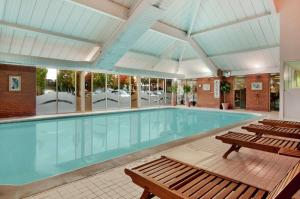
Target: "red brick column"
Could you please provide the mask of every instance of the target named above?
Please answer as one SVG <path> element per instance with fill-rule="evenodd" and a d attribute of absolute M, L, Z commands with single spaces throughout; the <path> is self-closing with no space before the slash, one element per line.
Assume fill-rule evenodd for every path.
<path fill-rule="evenodd" d="M 36 69 L 31 67 L 26 67 L 10 65 L 4 65 L 0 64 L 0 118 L 12 117 L 25 116 L 32 116 L 36 114 Z M 21 91 L 9 92 L 9 75 L 21 75 Z"/>

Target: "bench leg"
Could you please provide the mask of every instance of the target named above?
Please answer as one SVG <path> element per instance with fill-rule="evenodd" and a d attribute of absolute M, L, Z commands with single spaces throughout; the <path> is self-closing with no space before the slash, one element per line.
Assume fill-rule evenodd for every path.
<path fill-rule="evenodd" d="M 255 133 L 257 138 L 261 138 L 263 134 L 261 133 Z"/>
<path fill-rule="evenodd" d="M 232 145 L 229 149 L 223 156 L 224 159 L 227 159 L 228 155 L 232 152 L 234 151 L 238 152 L 241 147 L 241 146 L 236 145 Z"/>
<path fill-rule="evenodd" d="M 236 146 L 235 151 L 238 152 L 239 152 L 239 151 L 241 147 L 242 146 Z"/>
<path fill-rule="evenodd" d="M 154 197 L 155 196 L 148 191 L 149 190 L 144 189 L 144 190 L 140 198 L 141 199 L 150 199 Z"/>

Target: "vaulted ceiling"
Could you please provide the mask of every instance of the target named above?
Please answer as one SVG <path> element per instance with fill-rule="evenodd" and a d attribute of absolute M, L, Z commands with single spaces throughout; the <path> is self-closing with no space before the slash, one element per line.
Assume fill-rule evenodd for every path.
<path fill-rule="evenodd" d="M 142 71 L 153 71 L 153 74 L 161 72 L 192 77 L 214 75 L 218 69 L 224 70 L 254 72 L 258 69 L 268 72 L 279 70 L 279 15 L 276 11 L 273 0 L 132 0 L 40 0 L 0 0 L 0 62 L 30 65 L 47 65 L 61 67 L 74 67 L 83 69 L 104 70 L 116 70 L 120 67 Z"/>

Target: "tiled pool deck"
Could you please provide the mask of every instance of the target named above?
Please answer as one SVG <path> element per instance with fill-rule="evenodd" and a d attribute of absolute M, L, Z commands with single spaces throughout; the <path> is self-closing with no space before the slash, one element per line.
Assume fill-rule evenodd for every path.
<path fill-rule="evenodd" d="M 215 139 L 213 135 L 195 140 L 154 154 L 138 160 L 97 174 L 80 180 L 57 187 L 27 198 L 30 199 L 40 199 L 44 198 L 55 199 L 67 199 L 65 198 L 79 199 L 98 198 L 103 199 L 134 198 L 139 198 L 143 190 L 131 182 L 130 178 L 124 174 L 124 168 L 130 168 L 164 155 L 178 159 L 222 175 L 233 177 L 237 180 L 263 188 L 261 189 L 271 190 L 283 177 L 299 160 L 295 158 L 286 157 L 264 152 L 259 152 L 255 150 L 245 148 L 241 148 L 240 153 L 232 153 L 226 161 L 222 157 L 223 153 L 230 147 Z M 277 119 L 277 113 L 265 113 L 265 117 Z M 239 127 L 233 128 L 233 130 L 241 132 L 246 132 Z M 223 131 L 217 134 L 225 133 Z"/>

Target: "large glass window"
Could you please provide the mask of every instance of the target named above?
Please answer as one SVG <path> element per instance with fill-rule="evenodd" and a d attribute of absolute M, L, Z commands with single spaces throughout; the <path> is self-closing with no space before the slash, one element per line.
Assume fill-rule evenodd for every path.
<path fill-rule="evenodd" d="M 158 82 L 158 90 L 159 104 L 161 105 L 165 104 L 165 79 L 159 79 Z"/>
<path fill-rule="evenodd" d="M 170 79 L 166 79 L 166 105 L 171 105 L 172 95 L 172 88 L 171 90 L 172 84 L 172 80 Z"/>
<path fill-rule="evenodd" d="M 93 110 L 105 110 L 106 108 L 106 74 L 102 73 L 93 73 Z"/>
<path fill-rule="evenodd" d="M 141 107 L 149 106 L 150 104 L 149 100 L 150 86 L 149 78 L 143 77 L 141 79 L 140 97 L 141 101 Z"/>
<path fill-rule="evenodd" d="M 119 96 L 119 104 L 120 108 L 130 108 L 131 104 L 130 86 L 130 76 L 122 75 L 120 75 L 119 78 L 120 83 Z"/>
<path fill-rule="evenodd" d="M 184 104 L 184 94 L 183 87 L 186 83 L 186 81 L 184 80 L 177 80 L 177 87 L 178 85 L 177 90 L 177 104 L 182 105 Z"/>
<path fill-rule="evenodd" d="M 75 73 L 74 71 L 66 70 L 59 70 L 57 76 L 58 99 L 58 111 L 59 113 L 70 112 L 75 112 L 76 110 L 76 105 L 75 86 Z"/>
<path fill-rule="evenodd" d="M 285 89 L 287 90 L 289 89 L 300 88 L 300 61 L 292 61 L 285 64 L 284 77 Z"/>
<path fill-rule="evenodd" d="M 150 81 L 150 104 L 153 105 L 158 105 L 159 100 L 158 89 L 158 85 L 157 78 L 151 78 Z"/>
<path fill-rule="evenodd" d="M 119 107 L 119 85 L 119 80 L 118 75 L 112 74 L 107 74 L 107 92 L 106 90 L 107 96 L 107 109 L 114 109 Z"/>
<path fill-rule="evenodd" d="M 86 72 L 85 75 L 85 111 L 87 112 L 92 111 L 92 73 L 90 72 Z"/>
<path fill-rule="evenodd" d="M 37 68 L 36 77 L 37 96 L 36 99 L 36 111 L 37 115 L 50 114 L 56 113 L 57 111 L 57 94 L 56 90 L 57 71 L 56 69 L 44 68 Z"/>

